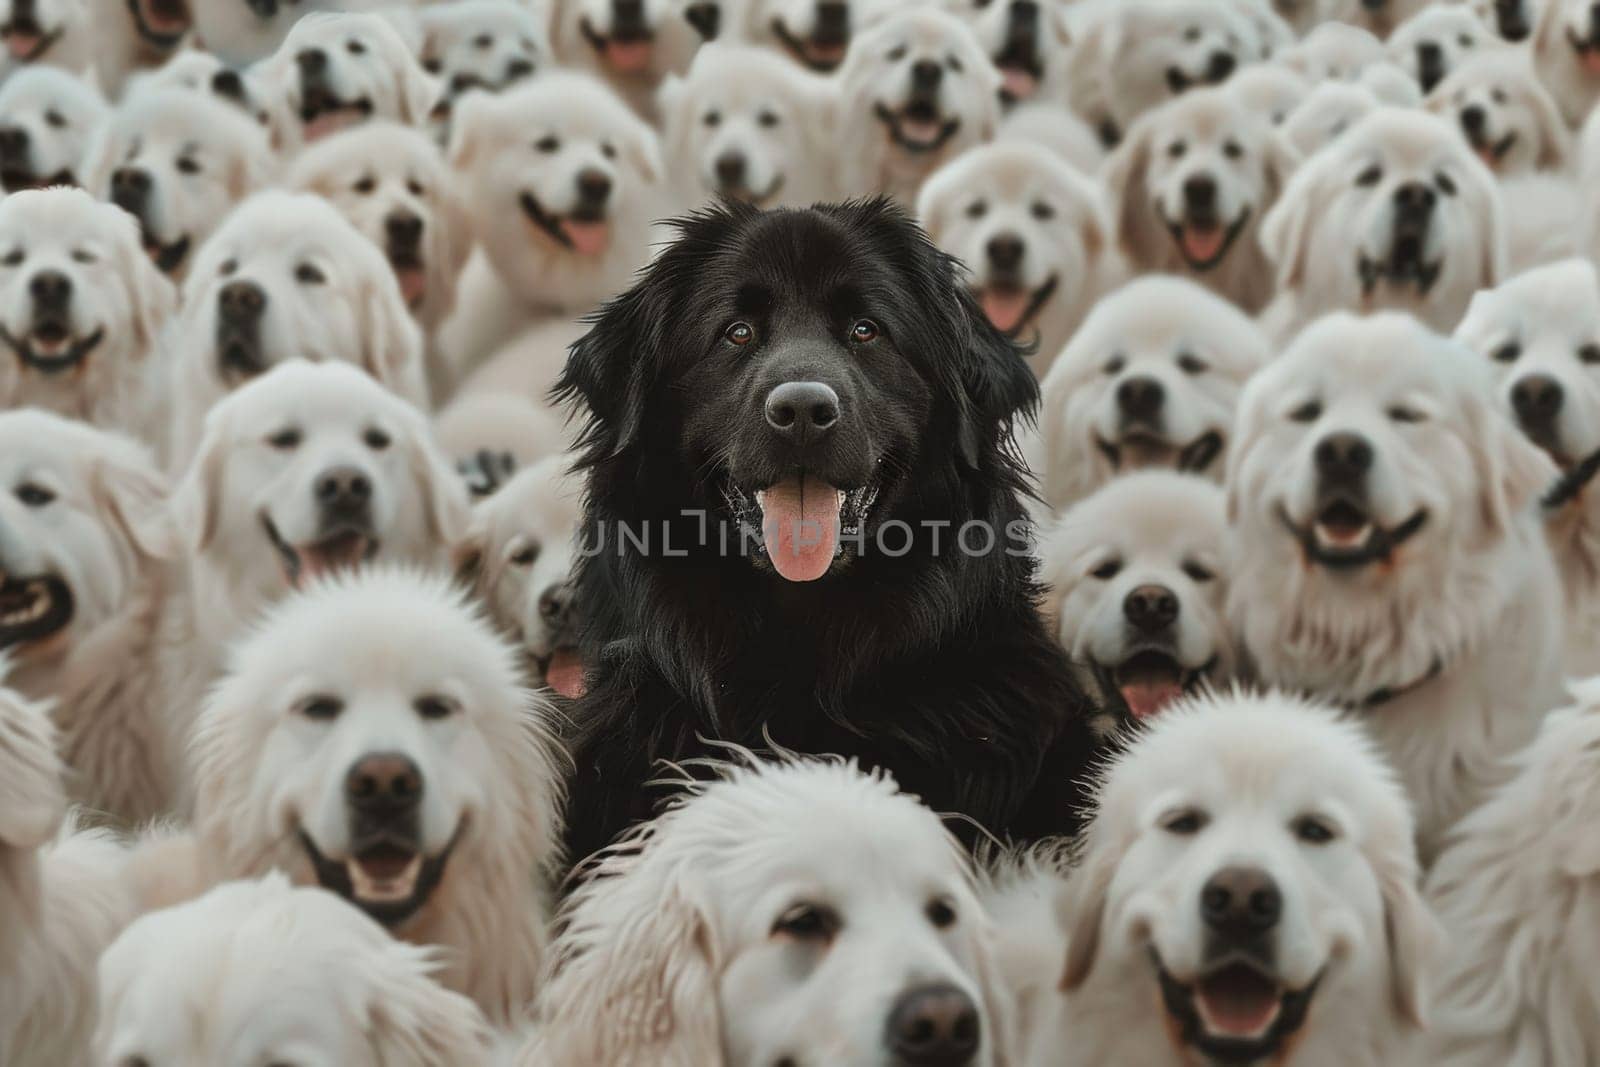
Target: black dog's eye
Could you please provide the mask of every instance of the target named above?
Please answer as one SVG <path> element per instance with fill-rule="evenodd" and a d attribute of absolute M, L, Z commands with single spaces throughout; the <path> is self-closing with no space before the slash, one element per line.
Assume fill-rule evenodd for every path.
<path fill-rule="evenodd" d="M 338 717 L 344 707 L 343 702 L 334 697 L 320 694 L 305 698 L 298 705 L 298 712 L 308 719 L 315 721 L 330 721 Z"/>
<path fill-rule="evenodd" d="M 857 320 L 851 328 L 850 338 L 854 343 L 861 344 L 869 343 L 877 339 L 882 333 L 877 323 L 869 319 Z"/>
<path fill-rule="evenodd" d="M 967 218 L 976 219 L 982 218 L 986 214 L 988 207 L 987 203 L 982 200 L 976 200 L 969 205 L 966 211 Z"/>
<path fill-rule="evenodd" d="M 1047 221 L 1055 217 L 1056 211 L 1052 205 L 1043 201 L 1035 201 L 1031 208 L 1031 213 L 1036 220 L 1043 221 Z"/>
<path fill-rule="evenodd" d="M 1161 824 L 1162 829 L 1176 836 L 1191 836 L 1201 831 L 1209 821 L 1204 812 L 1197 809 L 1184 809 L 1173 813 L 1164 818 Z"/>
<path fill-rule="evenodd" d="M 423 718 L 429 720 L 440 720 L 450 717 L 456 710 L 455 702 L 445 697 L 436 695 L 426 695 L 417 699 L 414 706 L 418 714 Z"/>
<path fill-rule="evenodd" d="M 47 505 L 56 499 L 56 494 L 52 491 L 35 483 L 27 482 L 16 487 L 14 491 L 15 497 L 26 506 L 32 508 L 39 508 Z"/>
<path fill-rule="evenodd" d="M 1457 187 L 1454 181 L 1446 174 L 1441 172 L 1436 175 L 1436 184 L 1439 189 L 1444 195 L 1454 197 L 1457 192 Z"/>
<path fill-rule="evenodd" d="M 560 139 L 553 135 L 548 135 L 537 140 L 534 146 L 537 151 L 546 154 L 550 154 L 556 152 L 560 147 Z"/>
<path fill-rule="evenodd" d="M 47 110 L 44 114 L 44 118 L 47 124 L 53 128 L 59 129 L 64 128 L 68 125 L 66 118 L 60 112 L 53 110 Z"/>
<path fill-rule="evenodd" d="M 363 440 L 367 447 L 375 451 L 384 451 L 392 444 L 391 436 L 384 430 L 375 427 L 367 430 L 363 436 Z"/>
<path fill-rule="evenodd" d="M 742 321 L 736 321 L 728 326 L 724 331 L 723 338 L 731 344 L 741 347 L 749 345 L 755 338 L 755 329 L 749 324 Z"/>
<path fill-rule="evenodd" d="M 361 41 L 357 39 L 352 39 L 347 42 L 346 48 L 348 53 L 352 55 L 363 55 L 367 50 L 366 45 Z"/>
<path fill-rule="evenodd" d="M 712 110 L 705 113 L 702 119 L 703 125 L 709 128 L 714 128 L 720 125 L 722 117 L 719 111 Z"/>
<path fill-rule="evenodd" d="M 200 174 L 202 170 L 201 165 L 196 160 L 191 157 L 186 156 L 179 158 L 176 162 L 176 168 L 180 173 L 191 176 Z"/>
<path fill-rule="evenodd" d="M 1121 561 L 1113 559 L 1102 563 L 1090 571 L 1091 576 L 1102 581 L 1113 579 L 1121 570 L 1123 565 Z"/>
<path fill-rule="evenodd" d="M 377 187 L 376 179 L 370 175 L 366 175 L 357 180 L 351 187 L 354 192 L 363 195 L 367 195 L 373 193 Z"/>
<path fill-rule="evenodd" d="M 1183 569 L 1187 576 L 1197 583 L 1206 583 L 1215 579 L 1216 575 L 1212 570 L 1193 560 L 1183 563 Z"/>
<path fill-rule="evenodd" d="M 1167 147 L 1167 154 L 1170 158 L 1177 159 L 1183 157 L 1187 150 L 1187 144 L 1183 141 L 1174 141 Z"/>
<path fill-rule="evenodd" d="M 958 915 L 952 903 L 947 898 L 935 898 L 929 902 L 925 910 L 928 919 L 937 929 L 948 929 L 957 922 Z"/>
<path fill-rule="evenodd" d="M 219 268 L 219 274 L 224 277 L 229 276 L 236 272 L 238 265 L 237 260 L 231 258 L 222 262 Z"/>
<path fill-rule="evenodd" d="M 1209 370 L 1209 365 L 1199 357 L 1190 352 L 1183 352 L 1178 355 L 1176 362 L 1180 370 L 1189 375 L 1199 375 Z"/>
<path fill-rule="evenodd" d="M 531 541 L 526 542 L 509 556 L 509 563 L 519 567 L 529 567 L 535 563 L 541 552 L 541 545 L 536 541 Z"/>
<path fill-rule="evenodd" d="M 1337 835 L 1333 827 L 1324 819 L 1315 815 L 1304 815 L 1294 820 L 1291 828 L 1297 839 L 1305 843 L 1317 845 L 1326 844 L 1334 840 Z"/>
<path fill-rule="evenodd" d="M 1231 140 L 1224 142 L 1223 151 L 1226 158 L 1236 160 L 1242 158 L 1244 151 L 1242 146 L 1238 142 Z"/>
<path fill-rule="evenodd" d="M 1313 422 L 1320 418 L 1323 410 L 1320 401 L 1310 400 L 1290 412 L 1289 418 L 1293 421 L 1301 423 L 1308 423 Z"/>
<path fill-rule="evenodd" d="M 899 45 L 888 52 L 886 58 L 891 62 L 898 62 L 906 57 L 908 53 L 908 49 L 906 45 Z"/>
<path fill-rule="evenodd" d="M 1600 363 L 1600 344 L 1590 343 L 1579 348 L 1577 354 L 1582 363 L 1589 364 L 1593 364 Z"/>
<path fill-rule="evenodd" d="M 19 265 L 24 261 L 25 253 L 23 249 L 19 248 L 6 253 L 3 260 L 0 260 L 5 266 L 12 267 Z"/>
<path fill-rule="evenodd" d="M 296 268 L 295 277 L 298 282 L 310 285 L 322 284 L 327 280 L 324 274 L 315 264 L 303 263 Z"/>
<path fill-rule="evenodd" d="M 1490 355 L 1493 360 L 1504 363 L 1512 363 L 1520 357 L 1522 349 L 1519 343 L 1515 341 L 1508 341 L 1496 348 Z"/>
<path fill-rule="evenodd" d="M 300 429 L 293 427 L 287 427 L 273 434 L 267 438 L 267 443 L 274 449 L 281 451 L 288 451 L 297 448 L 303 439 Z"/>
<path fill-rule="evenodd" d="M 776 113 L 770 110 L 766 110 L 759 113 L 757 121 L 762 128 L 774 128 L 780 124 L 780 116 Z"/>
<path fill-rule="evenodd" d="M 1382 178 L 1383 174 L 1381 166 L 1373 164 L 1361 172 L 1357 177 L 1355 182 L 1357 186 L 1368 187 L 1376 185 Z"/>
<path fill-rule="evenodd" d="M 800 903 L 791 907 L 778 917 L 770 931 L 774 936 L 780 935 L 802 941 L 823 942 L 831 941 L 842 925 L 836 913 L 829 908 L 808 903 Z"/>

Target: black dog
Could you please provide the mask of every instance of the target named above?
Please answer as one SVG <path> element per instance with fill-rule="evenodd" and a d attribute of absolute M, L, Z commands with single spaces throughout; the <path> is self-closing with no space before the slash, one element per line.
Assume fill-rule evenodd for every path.
<path fill-rule="evenodd" d="M 1092 749 L 1082 694 L 1036 613 L 1032 561 L 1024 552 L 1023 476 L 1011 438 L 1012 419 L 1037 403 L 1037 387 L 1018 350 L 986 321 L 946 256 L 899 210 L 883 200 L 769 213 L 731 204 L 691 216 L 634 288 L 607 304 L 572 351 L 556 395 L 588 407 L 581 464 L 589 473 L 579 597 L 593 608 L 582 635 L 589 689 L 572 710 L 577 731 L 567 853 L 578 862 L 651 811 L 659 762 L 719 754 L 715 741 L 842 755 L 885 768 L 937 811 L 962 813 L 992 833 L 1026 838 L 1072 829 L 1080 806 L 1079 781 Z"/>

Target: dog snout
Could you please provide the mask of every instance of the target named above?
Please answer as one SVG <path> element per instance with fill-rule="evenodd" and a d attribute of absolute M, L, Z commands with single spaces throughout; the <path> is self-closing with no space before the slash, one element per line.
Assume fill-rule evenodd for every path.
<path fill-rule="evenodd" d="M 421 241 L 424 231 L 424 222 L 420 217 L 410 211 L 395 211 L 385 218 L 385 231 L 391 253 L 399 251 L 415 251 Z"/>
<path fill-rule="evenodd" d="M 1394 200 L 1398 218 L 1402 221 L 1426 221 L 1431 215 L 1436 203 L 1436 194 L 1431 186 L 1418 182 L 1409 182 L 1397 188 L 1394 194 Z"/>
<path fill-rule="evenodd" d="M 792 381 L 778 385 L 767 396 L 764 407 L 764 414 L 769 427 L 781 437 L 801 443 L 814 443 L 829 434 L 839 421 L 840 413 L 839 397 L 833 388 L 822 382 L 810 381 Z"/>
<path fill-rule="evenodd" d="M 37 310 L 63 310 L 70 302 L 73 289 L 71 280 L 65 275 L 57 271 L 45 270 L 34 275 L 29 282 L 29 291 Z"/>
<path fill-rule="evenodd" d="M 213 76 L 210 83 L 212 91 L 218 95 L 240 104 L 246 103 L 246 95 L 244 83 L 238 72 L 225 69 L 217 71 Z"/>
<path fill-rule="evenodd" d="M 542 621 L 553 630 L 560 630 L 568 621 L 571 615 L 574 602 L 574 594 L 570 582 L 563 581 L 547 587 L 540 594 L 537 604 L 539 615 Z"/>
<path fill-rule="evenodd" d="M 26 157 L 30 147 L 30 138 L 28 132 L 19 126 L 11 125 L 0 126 L 0 159 L 13 160 L 18 160 Z"/>
<path fill-rule="evenodd" d="M 504 73 L 504 80 L 508 82 L 516 81 L 529 77 L 534 73 L 535 66 L 531 59 L 523 57 L 515 57 L 508 62 Z"/>
<path fill-rule="evenodd" d="M 258 284 L 247 281 L 235 281 L 227 284 L 219 291 L 218 308 L 221 319 L 231 325 L 247 325 L 258 321 L 267 306 L 267 294 Z"/>
<path fill-rule="evenodd" d="M 735 151 L 722 153 L 715 161 L 715 170 L 719 184 L 725 189 L 741 189 L 746 184 L 747 160 L 743 154 Z"/>
<path fill-rule="evenodd" d="M 392 816 L 405 813 L 420 804 L 425 789 L 421 769 L 407 755 L 391 752 L 366 754 L 349 769 L 345 781 L 345 795 L 348 803 L 353 809 L 370 816 Z"/>
<path fill-rule="evenodd" d="M 1019 235 L 1012 233 L 1003 233 L 994 236 L 986 244 L 986 255 L 993 266 L 1003 270 L 1013 270 L 1021 264 L 1026 248 L 1024 241 Z"/>
<path fill-rule="evenodd" d="M 889 1015 L 888 1042 L 891 1051 L 900 1063 L 921 1067 L 962 1067 L 977 1055 L 981 1040 L 981 1025 L 977 1007 L 969 995 L 950 985 L 936 985 L 909 991 L 898 998 Z"/>
<path fill-rule="evenodd" d="M 354 466 L 339 466 L 323 472 L 314 482 L 313 493 L 318 505 L 327 511 L 346 512 L 362 510 L 369 504 L 372 496 L 372 480 L 366 472 Z"/>
<path fill-rule="evenodd" d="M 1282 894 L 1276 882 L 1267 872 L 1255 867 L 1229 867 L 1215 873 L 1206 883 L 1201 891 L 1199 904 L 1202 919 L 1208 928 L 1225 940 L 1248 940 L 1272 930 L 1280 920 L 1282 912 Z"/>
<path fill-rule="evenodd" d="M 1165 390 L 1161 383 L 1152 377 L 1130 377 L 1117 386 L 1116 397 L 1118 406 L 1125 419 L 1147 421 L 1159 417 L 1165 402 Z"/>
<path fill-rule="evenodd" d="M 932 60 L 923 59 L 915 62 L 911 70 L 911 82 L 914 92 L 921 94 L 931 94 L 939 88 L 943 75 L 943 68 L 941 64 Z"/>
<path fill-rule="evenodd" d="M 609 199 L 614 184 L 610 176 L 601 171 L 592 168 L 581 171 L 576 180 L 580 198 L 585 205 L 593 207 L 603 205 Z"/>
<path fill-rule="evenodd" d="M 297 66 L 302 75 L 311 76 L 324 74 L 328 67 L 328 56 L 325 50 L 318 48 L 305 48 L 296 53 L 295 60 Z"/>
<path fill-rule="evenodd" d="M 1231 53 L 1224 51 L 1217 51 L 1211 55 L 1206 70 L 1206 79 L 1213 84 L 1225 81 L 1233 72 L 1237 65 L 1237 60 Z"/>
<path fill-rule="evenodd" d="M 1459 117 L 1462 128 L 1469 137 L 1479 137 L 1484 133 L 1487 122 L 1487 113 L 1481 105 L 1473 104 L 1462 109 Z"/>
<path fill-rule="evenodd" d="M 1326 481 L 1348 484 L 1360 482 L 1370 470 L 1374 459 L 1374 451 L 1370 442 L 1359 434 L 1342 432 L 1328 435 L 1319 441 L 1314 451 L 1314 458 L 1317 470 Z"/>
<path fill-rule="evenodd" d="M 1197 174 L 1186 179 L 1183 185 L 1183 193 L 1186 206 L 1190 212 L 1208 214 L 1215 211 L 1218 190 L 1216 180 L 1208 174 Z"/>
<path fill-rule="evenodd" d="M 152 187 L 152 179 L 150 173 L 142 168 L 130 167 L 121 167 L 114 171 L 111 178 L 111 198 L 113 203 L 137 217 L 141 217 Z"/>
<path fill-rule="evenodd" d="M 1179 601 L 1175 593 L 1164 585 L 1148 584 L 1136 588 L 1129 592 L 1124 600 L 1123 607 L 1124 616 L 1130 625 L 1143 632 L 1157 632 L 1168 628 L 1178 619 L 1180 608 Z"/>
<path fill-rule="evenodd" d="M 1511 389 L 1511 402 L 1517 420 L 1525 429 L 1548 430 L 1563 407 L 1564 393 L 1562 386 L 1554 379 L 1547 375 L 1533 374 L 1520 379 Z"/>

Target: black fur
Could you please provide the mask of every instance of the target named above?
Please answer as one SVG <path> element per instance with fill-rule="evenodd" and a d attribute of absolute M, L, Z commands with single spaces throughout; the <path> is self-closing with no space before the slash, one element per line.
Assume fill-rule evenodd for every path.
<path fill-rule="evenodd" d="M 605 306 L 573 350 L 556 394 L 588 411 L 580 464 L 587 469 L 586 558 L 578 568 L 579 600 L 589 607 L 583 646 L 590 688 L 574 707 L 576 772 L 569 815 L 568 854 L 579 861 L 651 811 L 659 764 L 713 753 L 715 740 L 850 756 L 884 767 L 938 811 L 964 813 L 992 833 L 1027 839 L 1074 829 L 1082 803 L 1078 787 L 1093 750 L 1084 697 L 1038 616 L 1031 558 L 1003 551 L 1007 529 L 1020 549 L 1025 479 L 1011 437 L 1012 420 L 1037 404 L 1037 386 L 1017 349 L 990 325 L 958 279 L 955 267 L 898 208 L 880 200 L 768 213 L 729 204 L 679 221 L 680 234 L 630 290 Z M 791 584 L 757 552 L 742 556 L 730 486 L 759 490 L 799 466 L 842 489 L 877 486 L 861 551 L 846 552 L 821 580 Z M 772 383 L 796 378 L 829 382 L 841 395 L 842 418 L 830 445 L 798 449 L 773 441 L 761 405 Z M 1001 541 L 983 555 L 953 549 L 955 531 L 969 519 L 988 523 Z M 909 523 L 913 548 L 896 558 L 874 547 L 883 522 Z M 619 544 L 619 526 L 650 531 L 650 552 Z M 724 333 L 733 320 L 751 322 L 757 341 L 736 347 Z M 882 329 L 871 345 L 856 345 L 852 325 L 865 317 Z M 883 543 L 898 553 L 898 530 Z"/>

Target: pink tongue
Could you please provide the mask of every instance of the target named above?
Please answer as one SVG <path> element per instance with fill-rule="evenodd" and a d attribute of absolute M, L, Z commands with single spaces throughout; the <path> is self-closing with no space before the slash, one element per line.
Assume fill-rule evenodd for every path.
<path fill-rule="evenodd" d="M 1213 1031 L 1230 1036 L 1252 1037 L 1263 1033 L 1270 1027 L 1279 1010 L 1279 999 L 1276 988 L 1258 975 L 1227 973 L 1203 980 L 1197 990 L 1204 1020 Z"/>
<path fill-rule="evenodd" d="M 326 113 L 318 116 L 305 126 L 304 139 L 308 144 L 339 131 L 356 120 L 353 111 L 342 109 L 337 111 Z"/>
<path fill-rule="evenodd" d="M 1026 292 L 988 291 L 982 296 L 981 305 L 986 315 L 994 326 L 1001 331 L 1007 333 L 1013 332 L 1020 324 L 1029 304 L 1029 296 Z"/>
<path fill-rule="evenodd" d="M 425 271 L 418 268 L 405 268 L 397 272 L 397 277 L 403 298 L 408 306 L 413 306 L 421 301 L 426 294 L 427 279 Z"/>
<path fill-rule="evenodd" d="M 826 44 L 822 45 L 812 44 L 805 49 L 811 62 L 821 64 L 831 64 L 839 62 L 844 57 L 846 46 L 841 44 Z"/>
<path fill-rule="evenodd" d="M 1182 687 L 1176 684 L 1167 682 L 1132 682 L 1121 687 L 1120 692 L 1130 712 L 1136 719 L 1145 720 L 1154 716 L 1182 695 Z"/>
<path fill-rule="evenodd" d="M 1486 146 L 1477 150 L 1478 154 L 1483 161 L 1492 169 L 1497 168 L 1499 161 L 1492 147 Z"/>
<path fill-rule="evenodd" d="M 574 699 L 581 697 L 586 690 L 586 682 L 584 666 L 576 650 L 565 648 L 554 651 L 545 673 L 546 685 L 563 696 Z"/>
<path fill-rule="evenodd" d="M 585 255 L 598 255 L 606 249 L 609 241 L 609 228 L 607 223 L 576 222 L 568 220 L 560 223 L 562 231 L 578 253 Z"/>
<path fill-rule="evenodd" d="M 1214 258 L 1221 248 L 1226 235 L 1221 227 L 1198 228 L 1189 225 L 1184 231 L 1183 240 L 1186 251 L 1191 259 L 1197 262 L 1208 262 Z"/>
<path fill-rule="evenodd" d="M 1590 48 L 1583 53 L 1582 63 L 1587 72 L 1591 74 L 1600 75 L 1600 48 Z"/>
<path fill-rule="evenodd" d="M 837 489 L 815 478 L 807 477 L 803 479 L 790 479 L 769 488 L 762 497 L 764 539 L 772 564 L 785 579 L 797 582 L 811 581 L 824 576 L 834 560 L 840 529 L 840 497 Z"/>
<path fill-rule="evenodd" d="M 12 32 L 7 39 L 8 50 L 12 56 L 19 59 L 27 57 L 39 43 L 40 38 L 35 35 Z"/>
<path fill-rule="evenodd" d="M 635 73 L 645 70 L 651 62 L 653 46 L 648 40 L 636 42 L 610 42 L 605 49 L 605 57 L 613 69 L 620 73 Z"/>
<path fill-rule="evenodd" d="M 906 139 L 919 143 L 930 143 L 937 139 L 941 130 L 940 124 L 934 121 L 918 120 L 907 120 L 902 122 L 901 127 L 902 134 Z"/>
<path fill-rule="evenodd" d="M 1014 98 L 1020 100 L 1032 97 L 1037 89 L 1037 79 L 1030 73 L 1024 70 L 1013 68 L 1002 70 L 1004 91 Z"/>

